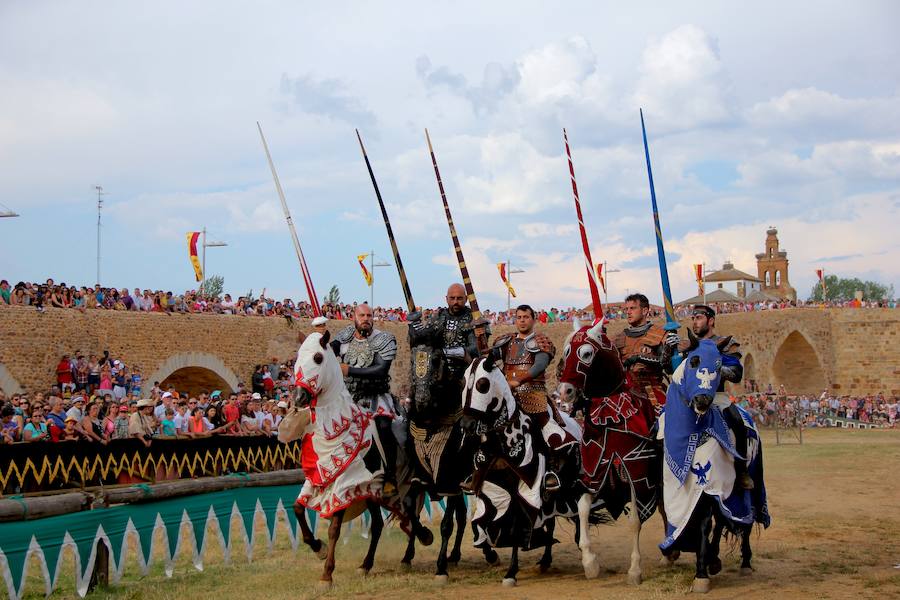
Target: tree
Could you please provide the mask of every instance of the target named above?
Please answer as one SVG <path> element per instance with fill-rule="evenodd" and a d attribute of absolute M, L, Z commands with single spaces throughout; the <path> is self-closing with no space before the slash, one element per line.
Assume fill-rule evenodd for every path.
<path fill-rule="evenodd" d="M 841 278 L 835 275 L 826 275 L 824 279 L 827 290 L 827 301 L 849 301 L 854 299 L 857 291 L 863 291 L 863 300 L 873 301 L 893 299 L 894 293 L 893 285 L 886 286 L 875 281 L 863 281 L 858 278 Z M 809 301 L 823 301 L 822 283 L 817 283 L 810 292 Z"/>
<path fill-rule="evenodd" d="M 340 303 L 340 293 L 339 289 L 337 285 L 333 285 L 327 294 L 323 299 L 323 304 L 336 304 Z"/>
<path fill-rule="evenodd" d="M 199 290 L 202 296 L 208 299 L 213 299 L 221 297 L 224 289 L 224 277 L 220 275 L 214 275 L 204 280 L 204 281 Z"/>

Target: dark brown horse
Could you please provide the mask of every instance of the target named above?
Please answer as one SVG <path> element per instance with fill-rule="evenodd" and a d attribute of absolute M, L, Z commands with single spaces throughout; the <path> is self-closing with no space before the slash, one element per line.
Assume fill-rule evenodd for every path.
<path fill-rule="evenodd" d="M 600 568 L 596 554 L 592 553 L 589 530 L 592 508 L 599 500 L 616 520 L 630 503 L 628 518 L 632 533 L 631 563 L 628 572 L 628 583 L 639 584 L 642 579 L 639 539 L 642 523 L 652 515 L 657 505 L 659 473 L 659 451 L 651 436 L 656 418 L 652 403 L 627 375 L 616 349 L 607 336 L 601 322 L 591 327 L 581 327 L 571 334 L 565 345 L 558 392 L 559 399 L 584 413 L 583 436 L 581 444 L 582 466 L 582 483 L 589 491 L 579 499 L 579 543 L 586 578 L 597 578 Z"/>

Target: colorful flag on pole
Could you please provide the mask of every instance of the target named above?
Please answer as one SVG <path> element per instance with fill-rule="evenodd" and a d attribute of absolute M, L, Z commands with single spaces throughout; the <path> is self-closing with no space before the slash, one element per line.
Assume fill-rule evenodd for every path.
<path fill-rule="evenodd" d="M 601 286 L 605 295 L 607 291 L 605 280 L 603 273 L 603 263 L 597 263 L 596 267 L 597 279 Z"/>
<path fill-rule="evenodd" d="M 372 275 L 367 268 L 364 263 L 365 259 L 370 255 L 368 253 L 364 254 L 358 255 L 358 260 L 365 280 L 368 286 L 371 287 L 373 283 L 373 279 Z"/>
<path fill-rule="evenodd" d="M 202 232 L 188 232 L 186 235 L 190 259 L 192 265 L 195 273 L 195 277 L 198 282 L 203 280 L 203 273 L 197 250 L 197 242 Z"/>
<path fill-rule="evenodd" d="M 694 268 L 695 278 L 698 285 L 698 295 L 704 295 L 705 291 L 704 279 L 703 266 L 702 264 L 694 264 L 693 266 Z"/>
<path fill-rule="evenodd" d="M 501 279 L 506 286 L 512 298 L 516 298 L 516 294 L 514 289 L 511 285 L 509 281 L 508 276 L 506 269 L 507 266 L 505 262 L 500 262 L 502 263 L 497 263 L 497 266 Z"/>
<path fill-rule="evenodd" d="M 823 293 L 823 299 L 825 299 L 827 295 L 827 286 L 826 288 L 824 269 L 816 269 L 816 274 L 822 287 Z"/>

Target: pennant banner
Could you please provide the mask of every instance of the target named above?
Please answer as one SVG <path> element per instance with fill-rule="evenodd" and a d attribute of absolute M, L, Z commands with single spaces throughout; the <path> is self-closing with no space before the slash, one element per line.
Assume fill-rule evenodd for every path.
<path fill-rule="evenodd" d="M 509 281 L 508 276 L 506 269 L 507 265 L 503 262 L 497 264 L 497 266 L 501 279 L 506 286 L 508 290 L 510 295 L 514 298 L 516 297 L 516 293 L 514 289 Z"/>
<path fill-rule="evenodd" d="M 202 232 L 188 232 L 186 235 L 190 259 L 192 265 L 195 273 L 195 277 L 198 282 L 203 280 L 203 273 L 197 250 L 197 242 Z"/>
<path fill-rule="evenodd" d="M 371 287 L 373 283 L 373 278 L 371 273 L 369 272 L 364 263 L 365 259 L 369 256 L 368 252 L 367 254 L 358 255 L 358 260 L 365 280 L 367 284 L 367 286 Z"/>
<path fill-rule="evenodd" d="M 695 279 L 698 285 L 698 295 L 704 295 L 705 291 L 704 279 L 703 266 L 702 264 L 693 264 L 694 269 Z"/>
<path fill-rule="evenodd" d="M 607 289 L 604 275 L 603 274 L 603 263 L 597 263 L 596 268 L 597 278 L 598 282 L 601 286 L 605 295 L 607 293 Z"/>
<path fill-rule="evenodd" d="M 825 281 L 824 269 L 817 269 L 816 272 L 817 277 L 822 287 L 823 293 L 823 299 L 825 299 L 827 295 L 827 289 Z"/>

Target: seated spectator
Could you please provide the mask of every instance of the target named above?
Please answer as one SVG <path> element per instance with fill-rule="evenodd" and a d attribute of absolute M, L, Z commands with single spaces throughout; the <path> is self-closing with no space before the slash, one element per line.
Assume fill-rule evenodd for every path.
<path fill-rule="evenodd" d="M 0 411 L 0 436 L 2 436 L 2 443 L 11 444 L 19 441 L 19 428 L 17 424 L 13 419 L 15 415 L 15 411 L 12 406 L 8 404 L 4 404 Z"/>
<path fill-rule="evenodd" d="M 150 447 L 152 437 L 156 429 L 156 424 L 153 413 L 155 403 L 152 399 L 140 399 L 136 404 L 137 409 L 131 416 L 129 422 L 129 435 L 142 441 L 146 447 Z"/>
<path fill-rule="evenodd" d="M 86 440 L 107 444 L 107 439 L 104 435 L 103 427 L 99 416 L 100 412 L 101 402 L 95 401 L 90 404 L 87 409 L 87 413 L 83 417 L 81 421 L 80 426 L 76 428 Z"/>
<path fill-rule="evenodd" d="M 48 441 L 49 435 L 47 425 L 43 418 L 43 407 L 34 406 L 32 409 L 30 422 L 25 425 L 22 437 L 22 441 L 27 442 Z"/>
<path fill-rule="evenodd" d="M 77 423 L 74 417 L 67 416 L 65 420 L 65 427 L 60 436 L 59 441 L 76 441 L 83 438 L 77 429 Z"/>
<path fill-rule="evenodd" d="M 174 419 L 175 412 L 173 408 L 165 408 L 163 419 L 160 421 L 159 430 L 159 435 L 167 437 L 174 437 L 177 435 L 177 431 Z"/>
<path fill-rule="evenodd" d="M 130 418 L 129 409 L 129 404 L 123 401 L 118 407 L 117 413 L 114 422 L 114 431 L 111 439 L 126 439 L 130 436 L 128 431 Z"/>

